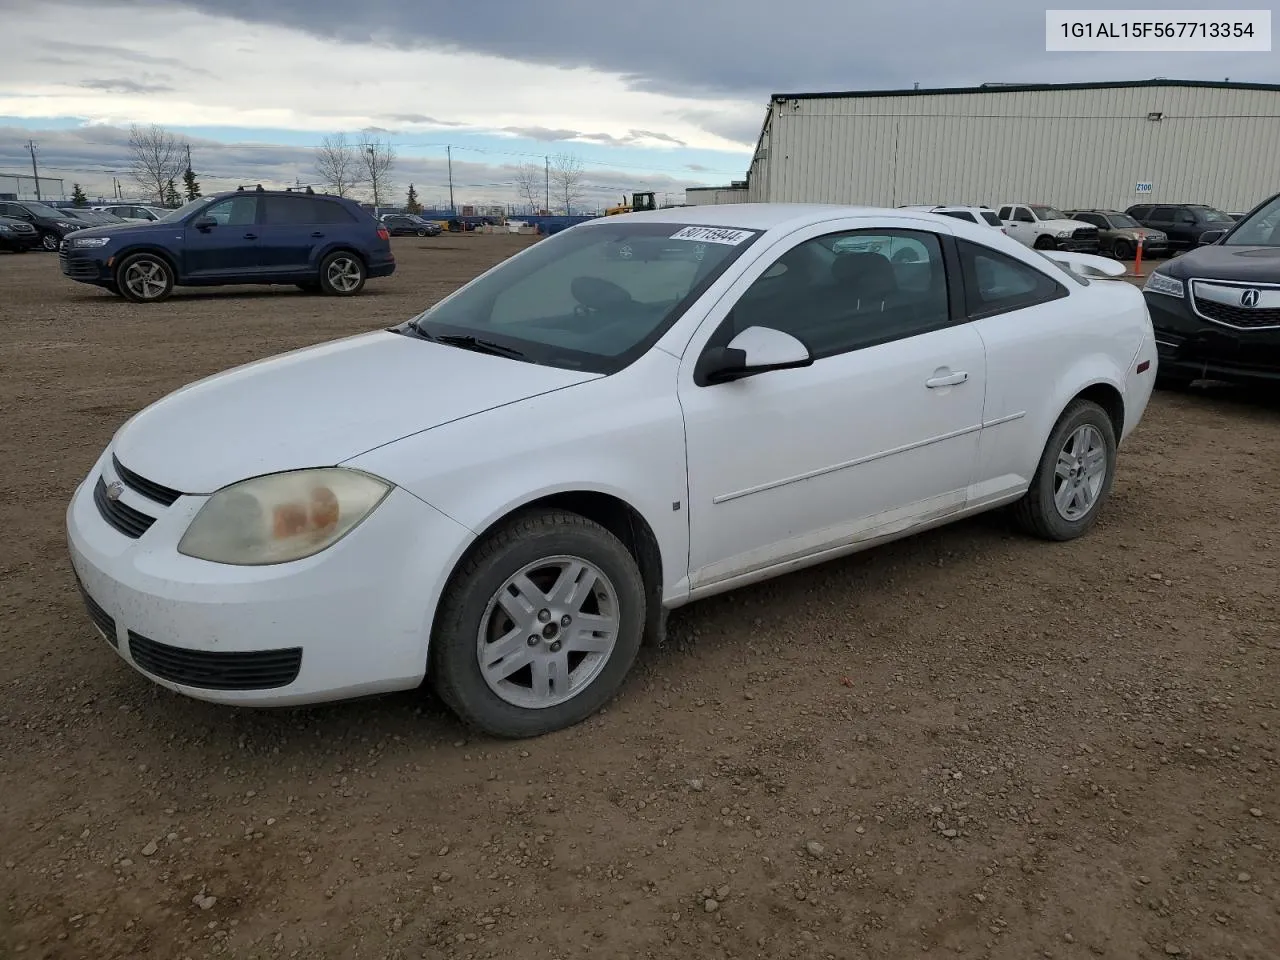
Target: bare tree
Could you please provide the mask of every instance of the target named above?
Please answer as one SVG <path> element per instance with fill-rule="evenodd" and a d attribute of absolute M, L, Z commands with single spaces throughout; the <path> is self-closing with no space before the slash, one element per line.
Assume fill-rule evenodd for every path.
<path fill-rule="evenodd" d="M 390 176 L 397 154 L 394 146 L 388 137 L 367 132 L 359 148 L 359 157 L 364 181 L 368 186 L 372 196 L 372 202 L 376 210 L 393 191 L 393 183 Z"/>
<path fill-rule="evenodd" d="M 349 142 L 345 134 L 339 133 L 325 136 L 317 152 L 316 163 L 317 171 L 322 181 L 338 196 L 345 197 L 349 194 L 360 178 L 362 165 L 355 149 Z"/>
<path fill-rule="evenodd" d="M 546 172 L 543 168 L 531 163 L 521 164 L 516 172 L 514 181 L 518 194 L 530 207 L 532 212 L 536 213 L 541 208 L 546 188 Z"/>
<path fill-rule="evenodd" d="M 133 178 L 148 197 L 159 204 L 163 204 L 168 183 L 183 173 L 186 163 L 185 145 L 172 133 L 157 124 L 145 129 L 133 124 L 129 137 L 130 169 Z"/>
<path fill-rule="evenodd" d="M 561 153 L 551 158 L 550 167 L 550 177 L 554 195 L 563 206 L 565 215 L 571 215 L 573 208 L 582 197 L 584 192 L 584 173 L 582 160 L 574 155 Z"/>

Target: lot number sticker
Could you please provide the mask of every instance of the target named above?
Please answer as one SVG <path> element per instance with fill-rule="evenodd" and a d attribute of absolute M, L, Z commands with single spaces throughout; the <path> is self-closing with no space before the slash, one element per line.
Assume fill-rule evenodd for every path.
<path fill-rule="evenodd" d="M 670 239 L 712 243 L 727 245 L 738 245 L 753 236 L 753 231 L 738 230 L 722 228 L 689 226 L 682 229 L 670 237 Z"/>

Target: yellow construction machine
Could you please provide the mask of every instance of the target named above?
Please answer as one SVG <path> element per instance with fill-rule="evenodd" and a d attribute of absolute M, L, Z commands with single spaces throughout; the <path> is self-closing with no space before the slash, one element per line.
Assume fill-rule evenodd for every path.
<path fill-rule="evenodd" d="M 610 216 L 635 212 L 653 210 L 657 210 L 656 196 L 654 192 L 637 192 L 632 194 L 630 203 L 624 196 L 622 204 L 606 209 L 605 215 Z"/>

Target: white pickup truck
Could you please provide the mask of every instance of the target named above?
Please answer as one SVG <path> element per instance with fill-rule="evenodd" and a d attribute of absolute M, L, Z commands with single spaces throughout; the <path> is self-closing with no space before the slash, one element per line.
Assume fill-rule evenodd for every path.
<path fill-rule="evenodd" d="M 1027 246 L 1036 249 L 1056 249 L 1073 252 L 1098 253 L 1100 248 L 1099 232 L 1097 227 L 1081 221 L 1072 220 L 1054 207 L 1043 204 L 1006 202 L 1000 206 L 998 215 L 1004 226 L 1007 234 Z"/>

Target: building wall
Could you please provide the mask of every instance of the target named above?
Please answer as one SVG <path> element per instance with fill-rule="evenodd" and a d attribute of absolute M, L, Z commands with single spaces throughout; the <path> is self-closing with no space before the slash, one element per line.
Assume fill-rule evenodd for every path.
<path fill-rule="evenodd" d="M 685 188 L 685 203 L 692 205 L 706 205 L 745 202 L 747 198 L 747 190 L 739 188 Z"/>
<path fill-rule="evenodd" d="M 1208 203 L 1231 212 L 1246 210 L 1280 189 L 1280 91 L 1165 86 L 914 95 L 836 99 L 773 101 L 749 182 L 752 201 L 857 203 L 890 206 L 935 202 L 996 204 L 1012 200 L 1050 203 L 1060 207 L 1126 207 L 1139 201 Z M 1137 193 L 1138 183 L 1151 183 L 1151 193 Z M 1150 111 L 1164 114 L 1161 122 L 1147 120 Z"/>

